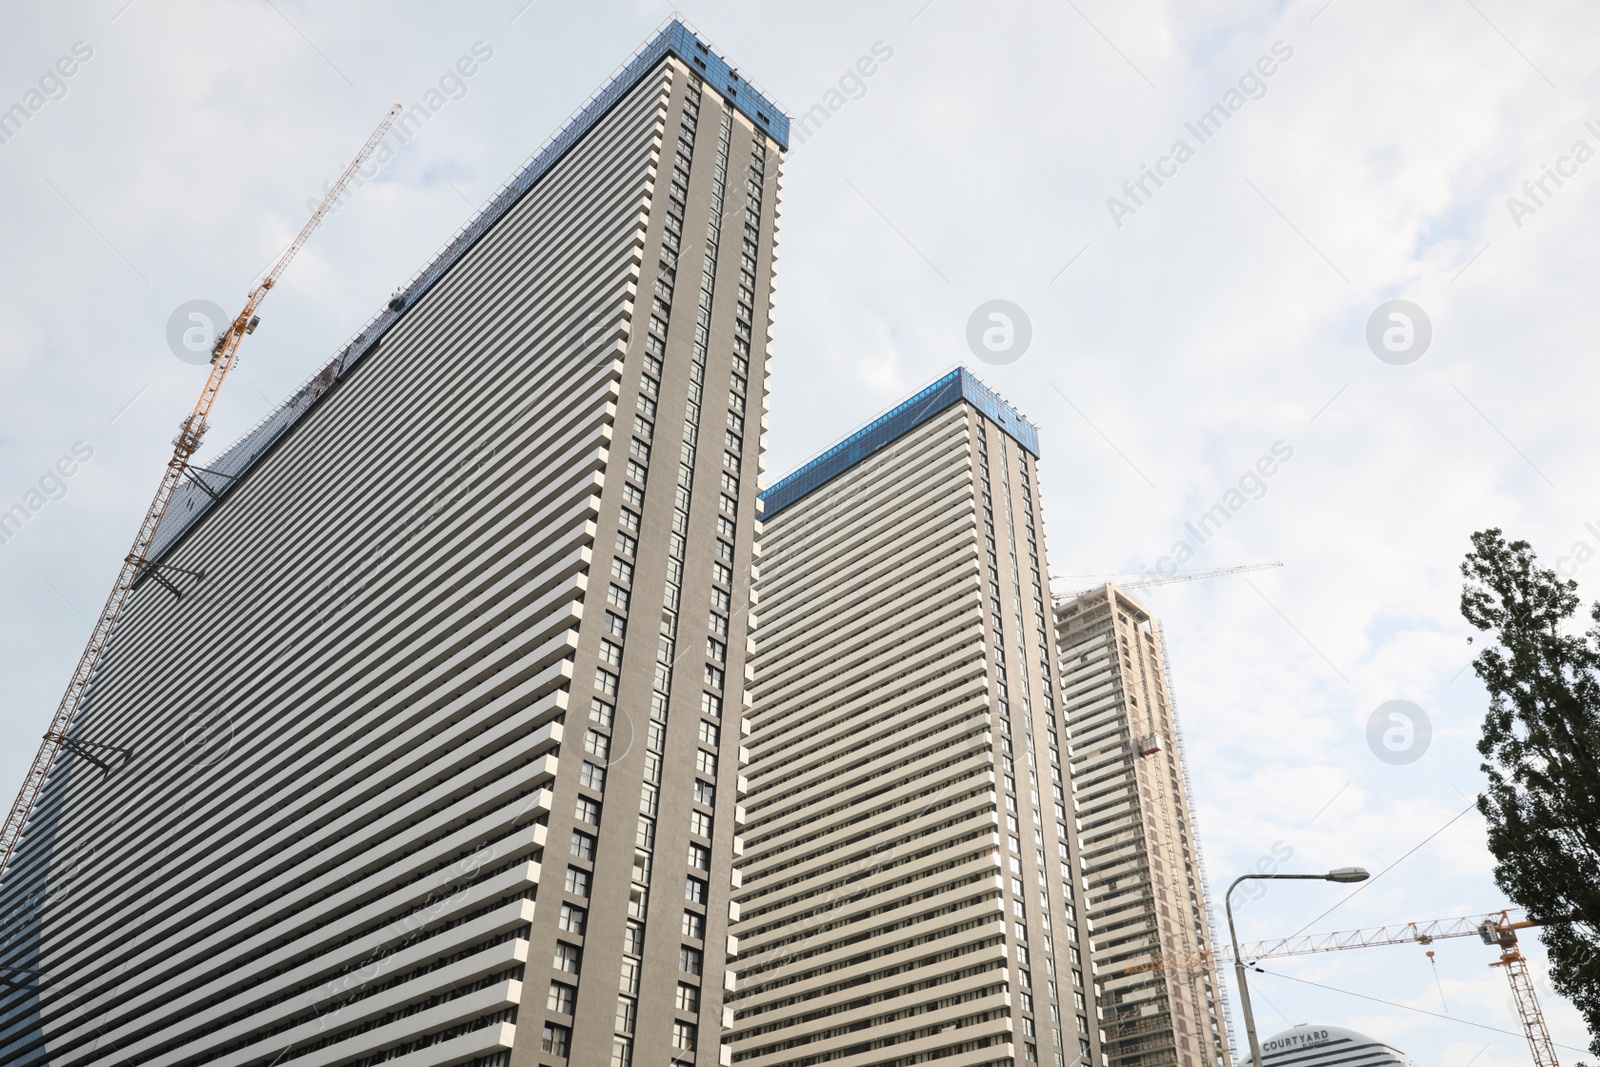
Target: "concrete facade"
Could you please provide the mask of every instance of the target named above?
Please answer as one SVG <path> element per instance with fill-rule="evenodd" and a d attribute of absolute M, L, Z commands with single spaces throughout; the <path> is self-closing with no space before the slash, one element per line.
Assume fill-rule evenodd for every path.
<path fill-rule="evenodd" d="M 744 833 L 731 1041 L 734 1063 L 779 1067 L 826 1063 L 839 1067 L 892 1067 L 932 1061 L 951 1066 L 1101 1063 L 1077 845 L 1057 702 L 1034 428 L 964 370 L 941 380 L 766 491 Z"/>
<path fill-rule="evenodd" d="M 1142 605 L 1112 584 L 1061 603 L 1056 609 L 1065 722 L 1071 746 L 1071 774 L 1078 791 L 1088 913 L 1095 926 L 1094 956 L 1101 983 L 1108 1057 L 1113 1067 L 1225 1067 L 1231 1060 L 1224 988 L 1216 978 L 1205 875 L 1189 799 L 1181 743 L 1159 626 Z M 1164 960 L 1177 964 L 1170 969 L 1152 965 Z"/>
<path fill-rule="evenodd" d="M 132 750 L 108 776 L 72 753 L 60 759 L 0 891 L 0 964 L 42 974 L 0 989 L 0 1060 L 9 1065 L 480 1067 L 729 1062 L 721 1040 L 745 691 L 748 615 L 784 120 L 685 28 L 673 23 L 518 177 L 507 193 L 290 404 L 213 465 L 241 472 L 216 505 L 182 501 L 161 544 L 183 596 L 146 580 L 136 592 L 74 732 L 80 740 Z"/>

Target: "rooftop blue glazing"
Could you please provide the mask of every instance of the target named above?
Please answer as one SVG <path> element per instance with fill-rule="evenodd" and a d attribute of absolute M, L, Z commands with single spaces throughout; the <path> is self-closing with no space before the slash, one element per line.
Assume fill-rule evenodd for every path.
<path fill-rule="evenodd" d="M 671 53 L 688 63 L 717 91 L 755 124 L 757 128 L 770 135 L 786 151 L 789 146 L 789 118 L 772 102 L 742 78 L 728 63 L 715 53 L 681 22 L 674 19 L 641 54 L 638 62 L 648 60 L 639 72 L 639 77 L 665 54 Z"/>
<path fill-rule="evenodd" d="M 668 55 L 674 55 L 694 69 L 707 83 L 785 149 L 789 143 L 789 118 L 680 21 L 674 18 L 612 77 L 492 196 L 486 205 L 326 364 L 293 394 L 206 466 L 222 476 L 209 478 L 205 489 L 189 482 L 181 484 L 153 541 L 148 558 L 158 563 L 214 505 L 241 481 L 271 447 L 288 434 L 331 387 L 352 371 L 411 306 L 457 264 L 604 116 Z"/>
<path fill-rule="evenodd" d="M 764 503 L 762 518 L 767 521 L 795 502 L 956 403 L 966 401 L 1037 458 L 1039 454 L 1037 428 L 965 368 L 957 368 L 772 485 L 760 496 Z"/>

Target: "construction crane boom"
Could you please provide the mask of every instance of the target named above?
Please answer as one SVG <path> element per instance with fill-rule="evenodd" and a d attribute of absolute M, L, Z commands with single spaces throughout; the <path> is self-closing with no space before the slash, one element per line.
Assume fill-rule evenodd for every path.
<path fill-rule="evenodd" d="M 1246 960 L 1299 955 L 1321 952 L 1415 942 L 1426 945 L 1436 940 L 1468 936 L 1479 936 L 1483 924 L 1507 921 L 1508 912 L 1499 912 L 1481 916 L 1462 917 L 1315 935 L 1309 935 L 1243 944 L 1239 949 Z"/>
<path fill-rule="evenodd" d="M 1126 582 L 1113 582 L 1119 589 L 1128 590 L 1151 587 L 1282 567 L 1281 560 L 1263 563 L 1218 568 L 1168 575 L 1159 575 Z M 1052 599 L 1056 600 L 1071 599 L 1100 586 L 1093 586 L 1067 594 L 1052 594 Z"/>
<path fill-rule="evenodd" d="M 148 560 L 148 552 L 170 502 L 189 467 L 190 458 L 198 451 L 208 426 L 208 419 L 224 381 L 233 367 L 244 336 L 254 331 L 259 319 L 255 311 L 287 267 L 401 112 L 399 103 L 391 109 L 293 241 L 249 295 L 245 307 L 217 339 L 212 353 L 210 373 L 199 397 L 174 442 L 174 451 L 93 630 L 0 834 L 0 878 L 8 866 L 49 773 L 62 749 L 76 747 L 70 736 L 71 725 L 111 639 L 117 620 Z"/>
<path fill-rule="evenodd" d="M 1157 586 L 1221 576 L 1278 568 L 1284 565 L 1280 560 L 1269 562 L 1212 569 L 1141 579 L 1126 583 L 1117 583 L 1120 588 L 1131 589 Z"/>
<path fill-rule="evenodd" d="M 1324 952 L 1408 943 L 1427 945 L 1446 938 L 1478 936 L 1485 944 L 1500 948 L 1502 957 L 1490 965 L 1505 969 L 1535 1067 L 1560 1067 L 1527 965 L 1519 949 L 1515 931 L 1544 925 L 1532 920 L 1511 921 L 1511 909 L 1485 915 L 1435 920 L 1375 928 L 1301 936 L 1249 943 L 1239 946 L 1239 957 L 1249 961 Z M 1205 967 L 1214 961 L 1206 952 L 1190 956 L 1164 958 L 1158 955 L 1147 963 L 1123 970 L 1123 975 L 1152 971 L 1177 971 Z M 1231 959 L 1231 952 L 1224 951 L 1223 956 Z"/>

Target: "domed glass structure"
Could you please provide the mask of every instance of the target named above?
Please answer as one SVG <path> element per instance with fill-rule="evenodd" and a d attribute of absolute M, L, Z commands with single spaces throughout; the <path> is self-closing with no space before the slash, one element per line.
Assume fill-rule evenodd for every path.
<path fill-rule="evenodd" d="M 1318 1024 L 1298 1024 L 1292 1028 L 1260 1041 L 1264 1067 L 1408 1067 L 1417 1067 L 1412 1059 L 1387 1044 L 1347 1028 Z M 1241 1063 L 1254 1067 L 1248 1056 Z"/>

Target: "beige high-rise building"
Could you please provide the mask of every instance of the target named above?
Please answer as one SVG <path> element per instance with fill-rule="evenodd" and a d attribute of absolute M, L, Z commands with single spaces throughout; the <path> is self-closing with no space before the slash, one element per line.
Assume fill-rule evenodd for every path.
<path fill-rule="evenodd" d="M 1057 684 L 1039 496 L 1036 429 L 968 372 L 957 369 L 765 491 L 742 850 L 731 1040 L 734 1062 L 762 1067 L 894 1067 L 931 1061 L 950 1066 L 1102 1063 Z"/>
<path fill-rule="evenodd" d="M 1192 814 L 1184 759 L 1159 626 L 1146 609 L 1114 585 L 1105 585 L 1059 605 L 1056 614 L 1061 655 L 1062 702 L 1070 748 L 1070 775 L 1077 788 L 1089 917 L 1095 926 L 1094 959 L 1102 990 L 1106 1049 L 1112 1067 L 1222 1067 L 1230 1062 L 1226 998 L 1216 975 L 1204 870 Z M 1152 967 L 1160 959 L 1177 966 Z"/>

